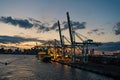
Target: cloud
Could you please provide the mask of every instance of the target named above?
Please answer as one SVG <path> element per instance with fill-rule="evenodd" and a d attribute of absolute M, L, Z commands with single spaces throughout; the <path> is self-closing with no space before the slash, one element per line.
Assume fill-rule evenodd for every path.
<path fill-rule="evenodd" d="M 17 43 L 29 41 L 38 41 L 42 43 L 46 42 L 47 41 L 41 40 L 39 40 L 35 38 L 26 38 L 18 36 L 0 36 L 0 43 Z"/>
<path fill-rule="evenodd" d="M 20 19 L 12 18 L 11 16 L 7 17 L 2 16 L 1 18 L 0 16 L 0 22 L 7 23 L 5 24 L 10 24 L 15 26 L 19 26 L 21 28 L 29 29 L 34 27 L 39 30 L 36 31 L 39 32 L 45 32 L 53 30 L 57 31 L 58 29 L 58 23 L 56 22 L 54 22 L 52 26 L 48 25 L 45 25 L 50 23 L 43 23 L 40 21 L 32 18 L 24 19 Z M 86 22 L 80 22 L 82 23 L 75 21 L 71 21 L 71 25 L 73 29 L 73 30 L 84 29 L 86 24 Z M 68 29 L 68 24 L 65 20 L 62 24 L 64 26 L 60 29 L 62 30 L 64 30 Z"/>
<path fill-rule="evenodd" d="M 19 25 L 17 26 L 27 29 L 28 28 L 32 28 L 33 27 L 33 23 L 32 25 L 27 19 L 13 19 L 11 16 L 7 17 L 2 17 L 4 16 L 0 17 L 0 22 L 11 24 L 15 26 Z"/>
<path fill-rule="evenodd" d="M 94 29 L 90 31 L 96 32 L 100 31 L 98 29 Z"/>
<path fill-rule="evenodd" d="M 8 46 L 7 46 L 3 44 L 2 45 L 1 43 L 0 48 L 8 48 Z M 15 46 L 9 46 L 9 48 L 13 48 L 11 49 L 15 48 L 19 48 Z"/>
<path fill-rule="evenodd" d="M 120 35 L 120 22 L 118 22 L 118 24 L 117 22 L 113 28 L 114 31 L 116 35 Z"/>
<path fill-rule="evenodd" d="M 18 33 L 24 35 L 24 33 L 22 32 Z"/>
<path fill-rule="evenodd" d="M 86 24 L 86 22 L 80 22 L 82 23 L 75 21 L 71 21 L 71 25 L 73 29 L 73 30 L 84 29 Z M 68 25 L 69 24 L 65 21 L 63 22 L 64 28 L 61 29 L 64 30 L 65 30 L 69 28 Z"/>
<path fill-rule="evenodd" d="M 35 23 L 40 23 L 42 22 L 33 18 L 29 18 L 29 20 Z"/>
<path fill-rule="evenodd" d="M 107 43 L 103 43 L 100 47 L 99 45 L 96 49 L 102 51 L 113 51 L 120 50 L 120 42 L 105 42 Z"/>
<path fill-rule="evenodd" d="M 105 32 L 101 32 L 101 34 L 105 34 Z"/>
<path fill-rule="evenodd" d="M 104 30 L 102 29 L 94 29 L 90 30 L 89 32 L 87 32 L 90 36 L 92 34 L 103 35 L 106 33 L 102 31 Z"/>
<path fill-rule="evenodd" d="M 39 33 L 43 32 L 47 32 L 50 31 L 50 28 L 45 26 L 46 25 L 42 25 L 38 24 L 37 29 L 38 34 Z"/>
<path fill-rule="evenodd" d="M 44 31 L 49 31 L 53 30 L 58 31 L 58 23 L 56 21 L 55 24 L 54 22 L 52 26 L 48 26 L 37 24 L 38 27 L 39 25 L 39 30 L 37 31 L 41 31 L 46 32 Z M 85 27 L 86 22 L 79 23 L 79 22 L 72 21 L 71 24 L 73 25 L 71 25 L 73 28 L 73 30 L 84 29 Z M 69 28 L 68 25 L 68 24 L 65 20 L 62 24 L 63 27 L 61 27 L 61 30 L 65 30 Z"/>
<path fill-rule="evenodd" d="M 58 27 L 58 23 L 56 23 L 58 22 L 54 23 L 50 29 L 51 30 L 56 30 Z"/>
<path fill-rule="evenodd" d="M 10 24 L 16 26 L 18 25 L 21 29 L 22 28 L 29 29 L 33 27 L 37 27 L 38 31 L 49 31 L 49 27 L 45 26 L 41 21 L 31 18 L 25 19 L 17 19 L 10 17 L 12 16 L 6 17 L 2 16 L 1 18 L 0 16 L 0 22 L 7 23 L 5 24 Z"/>

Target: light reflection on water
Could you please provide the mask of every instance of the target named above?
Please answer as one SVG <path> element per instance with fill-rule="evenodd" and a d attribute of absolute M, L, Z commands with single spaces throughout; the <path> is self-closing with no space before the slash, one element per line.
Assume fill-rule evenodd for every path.
<path fill-rule="evenodd" d="M 36 60 L 35 56 L 31 55 L 0 55 L 0 80 L 113 80 L 113 79 L 103 76 L 89 72 L 88 72 L 81 70 L 72 68 L 65 65 L 63 65 L 55 63 L 43 63 L 39 61 Z M 2 64 L 6 62 L 7 62 L 11 63 L 7 65 Z"/>

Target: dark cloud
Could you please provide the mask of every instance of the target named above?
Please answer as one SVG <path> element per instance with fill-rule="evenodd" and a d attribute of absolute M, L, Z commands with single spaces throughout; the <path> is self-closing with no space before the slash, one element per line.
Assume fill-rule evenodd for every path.
<path fill-rule="evenodd" d="M 113 28 L 114 31 L 116 35 L 120 35 L 120 22 L 116 23 L 116 24 Z"/>
<path fill-rule="evenodd" d="M 102 45 L 97 47 L 96 49 L 102 51 L 113 51 L 120 50 L 120 42 L 105 42 L 107 43 L 102 43 Z"/>
<path fill-rule="evenodd" d="M 101 32 L 101 34 L 105 34 L 105 32 Z"/>
<path fill-rule="evenodd" d="M 29 18 L 29 20 L 35 23 L 40 23 L 42 22 L 33 18 Z"/>
<path fill-rule="evenodd" d="M 11 24 L 15 26 L 19 25 L 17 26 L 27 29 L 28 28 L 32 28 L 33 27 L 33 23 L 32 25 L 27 19 L 22 20 L 24 19 L 14 19 L 11 17 L 2 17 L 4 16 L 0 17 L 0 22 Z"/>
<path fill-rule="evenodd" d="M 91 30 L 88 32 L 87 32 L 90 36 L 92 34 L 103 35 L 106 33 L 102 31 L 105 29 L 100 28 L 102 29 L 95 29 Z"/>
<path fill-rule="evenodd" d="M 86 22 L 80 22 L 82 23 L 79 22 L 71 21 L 71 25 L 74 31 L 75 30 L 80 29 L 84 29 L 85 28 Z M 61 29 L 64 30 L 68 29 L 68 22 L 65 21 L 63 22 L 64 28 Z"/>
<path fill-rule="evenodd" d="M 98 29 L 94 29 L 90 31 L 94 32 L 98 32 L 100 30 Z"/>
<path fill-rule="evenodd" d="M 58 22 L 54 23 L 52 27 L 49 29 L 54 30 L 58 28 L 58 23 L 56 23 Z"/>
<path fill-rule="evenodd" d="M 46 25 L 39 25 L 38 28 L 37 32 L 39 33 L 40 32 L 46 32 L 50 31 L 50 28 L 45 26 Z"/>
<path fill-rule="evenodd" d="M 43 40 L 39 40 L 35 38 L 26 38 L 18 36 L 0 36 L 0 43 L 17 43 L 29 41 L 38 41 L 42 43 L 46 42 Z"/>
<path fill-rule="evenodd" d="M 55 24 L 54 22 L 52 26 L 48 26 L 48 27 L 44 25 L 39 25 L 39 30 L 42 31 L 40 30 L 45 31 L 55 30 L 58 31 L 58 23 L 56 21 Z M 85 27 L 86 22 L 78 23 L 80 22 L 71 21 L 72 26 L 71 24 L 72 28 L 73 26 L 73 30 L 82 29 L 86 28 Z M 68 29 L 68 24 L 65 20 L 62 24 L 64 26 L 60 29 L 62 30 L 64 30 Z"/>
<path fill-rule="evenodd" d="M 72 22 L 71 25 L 72 25 L 74 30 L 80 29 L 84 29 L 86 24 L 86 22 L 78 23 L 80 22 Z"/>
<path fill-rule="evenodd" d="M 46 26 L 42 24 L 43 25 L 38 24 L 39 27 L 38 28 L 39 30 L 37 31 L 47 32 L 45 31 L 57 30 L 58 28 L 58 23 L 56 22 L 55 24 L 54 22 L 52 26 Z"/>
<path fill-rule="evenodd" d="M 53 30 L 58 30 L 58 23 L 57 22 L 53 23 L 53 25 L 52 26 L 48 25 L 47 26 L 45 25 L 50 23 L 43 23 L 40 21 L 32 18 L 24 19 L 17 19 L 10 17 L 12 16 L 6 17 L 2 16 L 1 18 L 0 16 L 0 22 L 7 23 L 5 24 L 10 24 L 16 26 L 17 26 L 17 25 L 21 28 L 29 29 L 33 27 L 38 27 L 35 29 L 38 29 L 38 32 L 45 32 Z M 81 22 L 71 21 L 71 25 L 74 31 L 75 30 L 80 29 L 84 29 L 86 24 L 86 22 L 83 22 L 79 23 Z M 64 26 L 60 29 L 62 30 L 64 30 L 68 29 L 68 24 L 65 20 L 62 24 Z"/>
<path fill-rule="evenodd" d="M 10 24 L 16 26 L 18 25 L 19 27 L 27 29 L 34 27 L 37 27 L 38 31 L 49 31 L 50 29 L 50 28 L 46 26 L 41 22 L 38 20 L 32 18 L 26 19 L 15 19 L 10 16 L 11 17 L 2 17 L 4 16 L 0 17 L 0 22 L 7 23 L 5 24 Z"/>

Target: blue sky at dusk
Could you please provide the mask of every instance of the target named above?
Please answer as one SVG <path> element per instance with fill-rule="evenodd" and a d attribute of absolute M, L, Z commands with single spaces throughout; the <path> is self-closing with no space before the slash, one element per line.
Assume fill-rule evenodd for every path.
<path fill-rule="evenodd" d="M 65 22 L 67 21 L 66 14 L 67 10 L 69 12 L 71 21 L 74 23 L 76 22 L 75 29 L 76 32 L 81 34 L 98 42 L 119 42 L 120 40 L 120 0 L 0 0 L 0 40 L 8 39 L 6 42 L 1 41 L 1 43 L 12 43 L 26 41 L 30 41 L 34 42 L 39 41 L 37 42 L 44 40 L 52 40 L 56 39 L 59 40 L 59 36 L 56 25 L 55 27 L 55 23 L 58 21 L 56 20 L 60 20 L 61 26 L 64 30 L 62 32 L 65 36 L 69 38 L 69 36 L 68 29 L 63 27 L 65 27 Z M 15 40 L 15 42 L 11 42 L 9 39 L 11 39 Z M 16 41 L 16 39 L 20 40 L 18 41 Z"/>

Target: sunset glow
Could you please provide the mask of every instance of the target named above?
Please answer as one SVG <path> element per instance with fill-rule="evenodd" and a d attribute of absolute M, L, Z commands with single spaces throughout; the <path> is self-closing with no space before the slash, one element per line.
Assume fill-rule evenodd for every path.
<path fill-rule="evenodd" d="M 3 47 L 3 45 L 7 47 L 16 46 L 14 47 L 25 48 L 30 48 L 36 45 L 36 41 L 39 45 L 43 43 L 43 41 L 53 40 L 55 39 L 60 40 L 58 31 L 55 31 L 59 28 L 54 24 L 60 19 L 60 23 L 63 30 L 62 33 L 64 35 L 69 39 L 69 35 L 68 28 L 65 28 L 65 21 L 67 21 L 66 14 L 67 11 L 69 11 L 71 21 L 78 23 L 79 27 L 77 25 L 77 27 L 73 25 L 73 27 L 76 27 L 76 32 L 81 34 L 85 36 L 90 39 L 92 39 L 97 42 L 119 42 L 120 40 L 120 16 L 119 18 L 120 10 L 120 4 L 119 6 L 120 1 L 118 0 L 73 0 L 66 1 L 62 0 L 59 1 L 55 0 L 39 0 L 41 1 L 35 0 L 19 0 L 21 1 L 13 0 L 1 0 L 0 3 L 0 37 L 1 47 Z M 76 41 L 79 41 L 78 37 L 77 39 L 76 37 Z M 85 22 L 87 24 L 82 24 Z"/>

